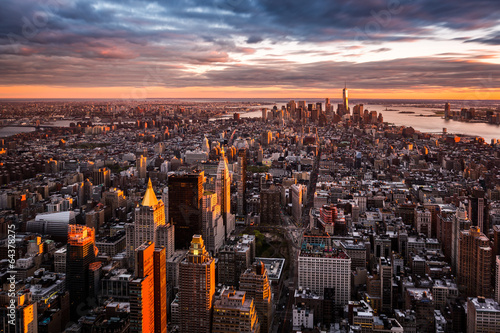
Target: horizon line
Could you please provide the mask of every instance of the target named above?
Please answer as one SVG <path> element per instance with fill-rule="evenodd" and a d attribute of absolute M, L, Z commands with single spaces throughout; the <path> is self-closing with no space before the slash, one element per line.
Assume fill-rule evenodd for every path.
<path fill-rule="evenodd" d="M 116 98 L 111 97 L 107 98 L 99 97 L 61 97 L 47 98 L 29 97 L 25 98 L 21 97 L 0 97 L 0 101 L 9 100 L 38 100 L 42 101 L 47 100 L 91 100 L 136 101 L 162 100 L 194 100 L 192 99 L 205 100 L 225 99 L 230 100 L 257 100 L 261 99 L 268 100 L 272 99 L 283 100 L 296 100 L 319 99 L 324 99 L 328 98 L 331 100 L 338 100 L 342 101 L 342 98 L 320 97 L 181 97 L 183 98 L 175 97 L 161 97 L 139 98 Z M 406 101 L 413 101 L 417 100 L 424 101 L 500 101 L 500 99 L 452 99 L 430 98 L 353 98 L 349 101 L 370 100 L 383 100 Z"/>

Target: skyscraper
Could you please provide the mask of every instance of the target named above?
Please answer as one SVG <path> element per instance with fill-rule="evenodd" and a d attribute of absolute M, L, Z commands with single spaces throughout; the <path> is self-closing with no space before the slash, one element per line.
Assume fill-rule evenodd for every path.
<path fill-rule="evenodd" d="M 297 105 L 294 100 L 290 100 L 287 104 L 287 109 L 289 112 L 291 118 L 294 119 L 296 118 L 296 111 Z"/>
<path fill-rule="evenodd" d="M 238 173 L 239 175 L 237 199 L 237 211 L 240 216 L 244 215 L 246 212 L 245 202 L 246 198 L 246 172 L 247 164 L 246 149 L 241 147 L 238 152 L 238 167 L 239 165 Z"/>
<path fill-rule="evenodd" d="M 230 178 L 227 164 L 227 160 L 225 156 L 224 149 L 222 149 L 220 161 L 217 169 L 216 188 L 216 192 L 221 209 L 221 213 L 223 220 L 225 231 L 224 239 L 234 230 L 235 226 L 234 219 L 230 212 L 231 205 L 230 196 L 230 188 L 231 182 Z"/>
<path fill-rule="evenodd" d="M 470 225 L 470 221 L 468 218 L 465 206 L 461 203 L 457 210 L 456 210 L 455 214 L 452 218 L 451 243 L 451 257 L 452 269 L 458 272 L 459 260 L 459 245 L 460 231 L 467 229 Z"/>
<path fill-rule="evenodd" d="M 151 180 L 148 181 L 148 186 L 143 199 L 141 205 L 135 208 L 135 227 L 134 247 L 136 248 L 147 241 L 157 242 L 156 233 L 158 226 L 165 225 L 165 215 L 163 202 L 158 200 L 152 186 Z"/>
<path fill-rule="evenodd" d="M 450 117 L 450 112 L 451 110 L 450 103 L 445 103 L 444 113 L 444 117 L 445 119 L 449 119 Z"/>
<path fill-rule="evenodd" d="M 93 229 L 80 225 L 68 225 L 68 235 L 66 271 L 67 273 L 66 281 L 68 290 L 70 294 L 70 311 L 72 320 L 76 320 L 90 309 L 88 305 L 93 304 L 92 299 L 96 296 L 91 293 L 94 289 L 91 285 L 91 281 L 89 271 L 89 267 L 94 261 L 98 251 L 95 245 L 95 234 Z"/>
<path fill-rule="evenodd" d="M 495 301 L 498 303 L 500 303 L 500 255 L 498 255 L 496 256 L 495 267 Z"/>
<path fill-rule="evenodd" d="M 392 289 L 393 275 L 393 268 L 390 261 L 384 257 L 379 258 L 379 268 L 381 296 L 381 306 L 382 312 L 390 314 L 393 310 L 392 303 L 393 293 Z"/>
<path fill-rule="evenodd" d="M 215 192 L 205 191 L 202 198 L 202 236 L 206 243 L 207 250 L 214 254 L 217 252 L 224 242 L 225 231 L 221 213 L 221 208 L 217 201 L 217 196 Z"/>
<path fill-rule="evenodd" d="M 354 122 L 358 122 L 362 119 L 363 115 L 363 113 L 364 105 L 362 104 L 357 104 L 359 105 L 355 105 L 353 109 L 353 118 Z"/>
<path fill-rule="evenodd" d="M 280 190 L 276 186 L 272 185 L 269 189 L 265 189 L 261 190 L 260 195 L 260 224 L 280 225 L 281 221 L 280 206 Z"/>
<path fill-rule="evenodd" d="M 154 262 L 153 257 L 154 247 L 154 243 L 150 242 L 146 242 L 135 249 L 135 269 L 134 273 L 135 277 L 129 284 L 130 300 L 130 331 L 135 333 L 138 332 L 151 332 L 155 331 L 155 305 L 154 298 L 155 294 L 154 283 Z"/>
<path fill-rule="evenodd" d="M 138 172 L 138 178 L 143 179 L 145 179 L 147 175 L 147 157 L 145 156 L 140 156 L 136 161 L 136 168 Z"/>
<path fill-rule="evenodd" d="M 165 223 L 170 223 L 169 212 L 168 208 L 169 198 L 168 186 L 163 189 L 161 196 L 162 202 L 163 200 L 165 215 Z"/>
<path fill-rule="evenodd" d="M 468 203 L 469 203 L 468 207 L 468 215 L 470 219 L 472 224 L 478 226 L 482 230 L 488 230 L 489 227 L 486 222 L 485 216 L 487 216 L 487 210 L 488 202 L 486 198 L 485 199 L 485 194 L 483 190 L 475 189 L 473 191 L 473 195 L 469 198 Z"/>
<path fill-rule="evenodd" d="M 167 333 L 167 305 L 166 256 L 166 252 L 164 247 L 156 248 L 154 242 L 145 242 L 135 250 L 135 264 L 134 279 L 129 282 L 131 317 L 130 323 L 130 332 L 144 332 Z"/>
<path fill-rule="evenodd" d="M 204 171 L 185 174 L 177 174 L 169 176 L 168 182 L 169 190 L 169 216 L 175 227 L 175 249 L 188 248 L 193 234 L 202 234 L 201 201 L 203 194 Z"/>
<path fill-rule="evenodd" d="M 343 90 L 343 101 L 344 113 L 351 113 L 349 112 L 348 99 L 348 91 L 345 84 L 345 86 Z"/>
<path fill-rule="evenodd" d="M 210 153 L 210 144 L 208 138 L 205 136 L 203 140 L 203 143 L 201 148 L 203 152 Z"/>
<path fill-rule="evenodd" d="M 292 186 L 291 184 L 292 204 L 292 216 L 294 220 L 297 224 L 301 222 L 302 213 L 303 193 L 303 186 L 300 184 L 293 184 Z"/>
<path fill-rule="evenodd" d="M 321 113 L 320 109 L 315 108 L 311 111 L 311 115 L 310 120 L 312 122 L 317 122 L 319 119 L 319 117 Z"/>
<path fill-rule="evenodd" d="M 466 295 L 472 297 L 482 296 L 485 297 L 490 297 L 491 289 L 491 276 L 492 250 L 489 244 L 489 239 L 482 233 L 478 227 L 473 226 L 468 230 L 464 230 L 460 231 L 459 240 L 458 277 L 459 283 L 465 290 Z"/>
<path fill-rule="evenodd" d="M 187 258 L 181 262 L 179 270 L 179 282 L 180 286 L 179 291 L 180 316 L 182 319 L 180 329 L 180 333 L 197 333 L 210 332 L 211 328 L 211 319 L 213 298 L 215 291 L 215 261 L 207 252 L 201 235 L 193 235 Z"/>
<path fill-rule="evenodd" d="M 155 333 L 167 333 L 167 283 L 166 260 L 166 249 L 162 247 L 160 248 L 155 248 L 153 253 L 154 269 L 154 321 Z"/>
<path fill-rule="evenodd" d="M 321 102 L 317 102 L 316 105 L 316 109 L 318 112 L 318 116 L 323 112 L 322 108 L 322 104 Z"/>
<path fill-rule="evenodd" d="M 272 322 L 273 310 L 272 311 L 271 288 L 266 269 L 264 263 L 259 261 L 254 263 L 251 268 L 247 269 L 241 276 L 240 281 L 240 290 L 246 292 L 246 298 L 253 298 L 258 316 L 258 319 L 260 323 L 260 328 L 261 332 L 266 333 L 270 330 Z"/>
<path fill-rule="evenodd" d="M 165 222 L 165 214 L 164 203 L 156 198 L 156 196 L 150 179 L 141 205 L 135 208 L 135 220 L 133 225 L 128 225 L 126 229 L 127 239 L 127 251 L 128 257 L 132 259 L 134 251 L 145 242 L 151 241 L 160 246 L 164 246 L 167 250 L 168 259 L 173 253 L 174 230 L 173 226 Z"/>

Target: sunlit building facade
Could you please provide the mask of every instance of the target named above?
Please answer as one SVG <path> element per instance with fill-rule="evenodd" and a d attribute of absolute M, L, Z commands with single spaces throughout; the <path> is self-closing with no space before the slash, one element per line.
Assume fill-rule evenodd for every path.
<path fill-rule="evenodd" d="M 240 290 L 246 292 L 246 298 L 253 298 L 258 316 L 260 325 L 260 332 L 269 332 L 272 322 L 273 308 L 271 287 L 266 269 L 264 263 L 257 261 L 241 275 L 240 282 Z"/>
<path fill-rule="evenodd" d="M 201 235 L 193 235 L 187 258 L 180 264 L 179 273 L 179 280 L 180 286 L 179 290 L 180 316 L 181 320 L 180 327 L 180 333 L 209 333 L 211 330 L 211 322 L 213 299 L 215 291 L 215 261 L 207 252 Z"/>
<path fill-rule="evenodd" d="M 219 300 L 215 301 L 214 305 L 213 322 L 212 333 L 242 332 L 255 333 L 260 333 L 260 325 L 258 321 L 255 305 L 253 299 L 246 297 L 246 293 L 243 291 L 236 291 L 232 289 L 224 290 Z"/>
<path fill-rule="evenodd" d="M 78 319 L 84 312 L 89 310 L 88 305 L 94 303 L 90 300 L 95 298 L 94 289 L 91 280 L 89 267 L 94 262 L 98 251 L 95 245 L 95 234 L 94 229 L 81 225 L 68 225 L 68 239 L 66 259 L 66 280 L 68 290 L 70 294 L 70 310 L 72 319 Z"/>

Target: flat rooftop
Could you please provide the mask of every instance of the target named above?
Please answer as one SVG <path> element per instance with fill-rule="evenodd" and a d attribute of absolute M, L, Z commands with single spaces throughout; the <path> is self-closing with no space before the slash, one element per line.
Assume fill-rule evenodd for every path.
<path fill-rule="evenodd" d="M 303 248 L 302 248 L 300 252 L 299 257 L 318 257 L 336 259 L 350 259 L 350 258 L 342 249 L 338 248 L 330 248 L 316 247 L 311 249 Z"/>
<path fill-rule="evenodd" d="M 472 297 L 468 299 L 473 305 L 475 307 L 476 311 L 483 312 L 499 312 L 500 314 L 500 306 L 495 300 L 488 298 L 480 298 Z"/>
<path fill-rule="evenodd" d="M 265 258 L 257 257 L 256 256 L 255 261 L 261 261 L 263 262 L 265 266 L 267 271 L 268 277 L 271 280 L 278 280 L 282 277 L 281 276 L 285 262 L 285 258 Z"/>

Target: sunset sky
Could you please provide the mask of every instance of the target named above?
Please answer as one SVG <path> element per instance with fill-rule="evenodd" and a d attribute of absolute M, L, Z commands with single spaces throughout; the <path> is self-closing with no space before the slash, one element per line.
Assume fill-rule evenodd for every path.
<path fill-rule="evenodd" d="M 113 98 L 302 97 L 340 97 L 339 91 L 347 81 L 352 98 L 500 99 L 500 6 L 497 0 L 288 0 L 167 0 L 163 1 L 25 0 L 2 0 L 0 6 L 0 98 Z"/>

